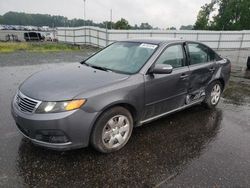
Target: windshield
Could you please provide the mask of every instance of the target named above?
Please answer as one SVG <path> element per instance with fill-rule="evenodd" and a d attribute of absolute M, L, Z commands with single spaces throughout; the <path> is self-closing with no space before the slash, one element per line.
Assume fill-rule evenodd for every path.
<path fill-rule="evenodd" d="M 87 64 L 91 66 L 97 67 L 117 72 L 129 74 L 133 74 L 139 71 L 151 56 L 153 54 L 157 47 L 157 45 L 143 43 L 131 42 L 116 42 L 85 61 L 85 64 Z"/>

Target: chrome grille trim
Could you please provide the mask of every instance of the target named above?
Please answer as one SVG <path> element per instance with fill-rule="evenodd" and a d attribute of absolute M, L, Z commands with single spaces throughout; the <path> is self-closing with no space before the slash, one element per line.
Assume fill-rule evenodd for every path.
<path fill-rule="evenodd" d="M 26 95 L 23 94 L 19 91 L 18 91 L 15 97 L 15 98 L 14 102 L 17 108 L 21 111 L 25 113 L 30 113 L 30 114 L 35 112 L 35 111 L 41 103 L 43 101 L 39 101 L 26 96 Z"/>

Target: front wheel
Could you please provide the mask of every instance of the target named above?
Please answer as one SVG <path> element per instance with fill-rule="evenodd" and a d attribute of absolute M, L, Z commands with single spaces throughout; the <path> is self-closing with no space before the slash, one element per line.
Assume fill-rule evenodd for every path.
<path fill-rule="evenodd" d="M 129 111 L 122 107 L 114 107 L 104 112 L 97 121 L 93 129 L 91 137 L 91 143 L 94 148 L 99 151 L 103 153 L 108 153 L 119 150 L 120 149 L 125 146 L 125 145 L 128 141 L 131 135 L 133 127 L 133 119 Z"/>
<path fill-rule="evenodd" d="M 207 89 L 205 101 L 204 100 L 205 105 L 209 108 L 213 108 L 218 104 L 221 97 L 222 91 L 222 86 L 220 82 L 218 81 L 214 81 L 216 82 L 211 83 L 208 87 Z"/>

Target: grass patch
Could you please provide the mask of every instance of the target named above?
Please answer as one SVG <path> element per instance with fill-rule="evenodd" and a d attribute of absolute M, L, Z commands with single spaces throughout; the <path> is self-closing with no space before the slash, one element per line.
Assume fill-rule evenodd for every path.
<path fill-rule="evenodd" d="M 37 43 L 30 42 L 32 43 L 26 42 L 0 42 L 0 53 L 9 53 L 19 51 L 38 52 L 50 52 L 69 51 L 73 51 L 80 50 L 78 46 L 68 45 L 70 44 L 54 43 L 47 43 L 43 42 Z"/>

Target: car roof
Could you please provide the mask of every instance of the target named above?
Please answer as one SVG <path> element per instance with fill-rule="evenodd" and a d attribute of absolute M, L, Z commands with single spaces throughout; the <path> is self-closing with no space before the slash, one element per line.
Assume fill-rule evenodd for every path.
<path fill-rule="evenodd" d="M 157 45 L 170 43 L 175 42 L 183 42 L 187 41 L 179 38 L 136 38 L 132 39 L 120 40 L 123 42 L 133 42 L 146 43 L 155 44 Z"/>

